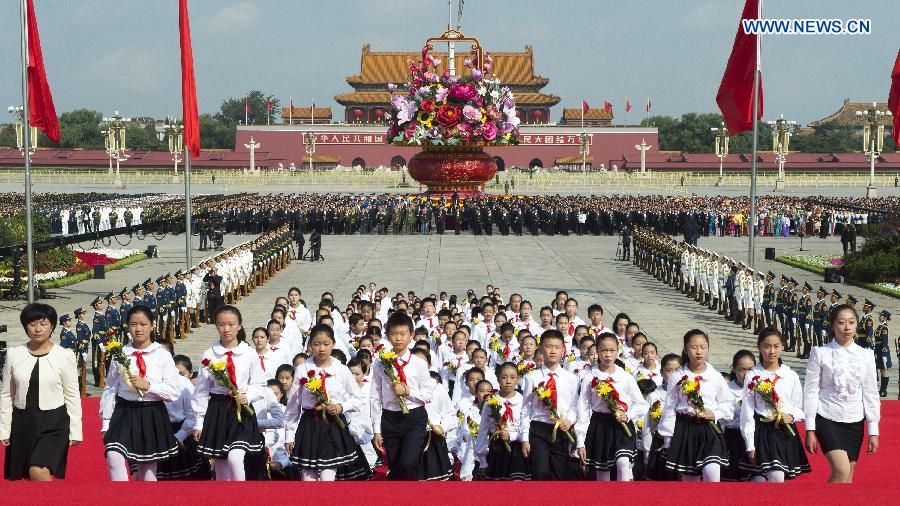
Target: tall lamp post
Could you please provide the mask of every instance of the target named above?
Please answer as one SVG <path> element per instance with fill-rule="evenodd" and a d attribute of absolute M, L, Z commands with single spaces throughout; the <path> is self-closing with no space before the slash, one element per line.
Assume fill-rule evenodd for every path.
<path fill-rule="evenodd" d="M 131 121 L 130 118 L 124 118 L 120 116 L 118 111 L 115 111 L 112 118 L 103 117 L 103 121 L 106 125 L 108 129 L 103 132 L 106 136 L 105 142 L 107 154 L 110 158 L 110 163 L 114 159 L 116 163 L 114 187 L 120 188 L 124 188 L 120 172 L 120 162 L 129 159 L 130 155 L 125 154 L 125 123 Z"/>
<path fill-rule="evenodd" d="M 170 118 L 170 120 L 166 130 L 167 132 L 169 152 L 171 153 L 174 166 L 174 173 L 172 181 L 174 184 L 179 182 L 177 169 L 179 164 L 182 160 L 183 142 L 183 126 L 174 118 Z"/>
<path fill-rule="evenodd" d="M 590 136 L 584 131 L 580 136 L 580 145 L 579 149 L 582 157 L 582 172 L 586 172 L 586 159 L 590 152 Z"/>
<path fill-rule="evenodd" d="M 892 116 L 891 111 L 881 111 L 876 108 L 877 103 L 873 102 L 872 108 L 868 110 L 856 111 L 857 116 L 864 117 L 867 123 L 864 127 L 863 134 L 863 144 L 864 152 L 870 159 L 870 172 L 869 183 L 867 187 L 867 198 L 873 198 L 877 196 L 877 189 L 875 185 L 875 165 L 876 161 L 883 149 L 884 126 L 881 122 L 885 116 Z"/>
<path fill-rule="evenodd" d="M 15 126 L 17 149 L 24 154 L 24 148 L 23 146 L 25 141 L 24 137 L 24 110 L 22 106 L 9 106 L 8 111 L 14 120 Z M 29 145 L 29 155 L 33 155 L 38 146 L 38 129 L 34 126 L 30 126 Z"/>
<path fill-rule="evenodd" d="M 313 157 L 316 150 L 315 133 L 311 131 L 304 133 L 305 151 L 308 157 L 308 166 L 310 174 L 313 170 Z"/>
<path fill-rule="evenodd" d="M 711 130 L 715 136 L 715 153 L 720 162 L 719 171 L 719 177 L 716 186 L 721 186 L 724 181 L 724 175 L 723 168 L 724 160 L 727 156 L 729 152 L 729 138 L 727 129 L 723 121 L 719 128 L 711 128 Z"/>
<path fill-rule="evenodd" d="M 778 120 L 766 122 L 773 128 L 773 150 L 776 154 L 776 159 L 778 163 L 778 174 L 775 191 L 784 191 L 786 187 L 784 166 L 789 149 L 789 144 L 793 129 L 797 122 L 785 120 L 782 115 Z"/>

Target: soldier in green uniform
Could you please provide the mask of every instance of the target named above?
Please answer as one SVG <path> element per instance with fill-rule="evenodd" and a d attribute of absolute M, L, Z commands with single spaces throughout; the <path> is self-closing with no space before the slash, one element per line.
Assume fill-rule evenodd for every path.
<path fill-rule="evenodd" d="M 101 346 L 106 339 L 108 330 L 104 314 L 104 301 L 100 297 L 96 297 L 91 304 L 94 311 L 91 333 L 91 365 L 94 382 L 94 386 L 100 388 L 104 387 L 103 374 L 103 350 Z"/>
<path fill-rule="evenodd" d="M 789 278 L 784 297 L 785 325 L 787 344 L 785 352 L 794 352 L 797 348 L 797 339 L 796 316 L 799 311 L 799 295 L 794 291 L 797 283 L 793 278 Z"/>
<path fill-rule="evenodd" d="M 776 324 L 776 320 L 774 306 L 774 301 L 776 294 L 776 289 L 774 283 L 775 274 L 771 271 L 768 271 L 765 277 L 765 282 L 766 282 L 763 293 L 762 307 L 765 324 L 766 327 L 771 327 Z"/>
<path fill-rule="evenodd" d="M 86 396 L 86 365 L 88 354 L 90 353 L 92 340 L 91 330 L 86 321 L 86 312 L 81 308 L 76 308 L 73 313 L 76 319 L 75 327 L 78 344 L 78 355 L 79 377 L 80 390 L 82 398 Z"/>
<path fill-rule="evenodd" d="M 827 292 L 825 288 L 820 286 L 817 292 L 817 300 L 813 309 L 813 346 L 824 346 L 826 322 L 828 318 L 828 304 L 825 298 Z"/>
<path fill-rule="evenodd" d="M 857 345 L 874 350 L 875 348 L 874 329 L 875 329 L 874 318 L 872 312 L 875 306 L 876 305 L 869 300 L 864 298 L 863 311 L 863 315 L 860 319 L 857 332 Z"/>
<path fill-rule="evenodd" d="M 813 307 L 813 302 L 810 294 L 812 287 L 808 282 L 804 283 L 798 304 L 798 319 L 801 341 L 800 346 L 798 346 L 797 354 L 798 358 L 808 358 L 812 339 Z"/>
<path fill-rule="evenodd" d="M 782 273 L 779 283 L 779 287 L 777 290 L 775 298 L 775 312 L 778 323 L 777 327 L 780 328 L 786 339 L 787 327 L 786 312 L 787 279 Z"/>
<path fill-rule="evenodd" d="M 133 306 L 132 297 L 132 292 L 126 288 L 123 288 L 119 293 L 119 298 L 121 299 L 121 303 L 119 311 L 120 321 L 120 339 L 123 345 L 128 344 L 129 338 L 127 323 L 128 314 L 129 314 Z"/>
<path fill-rule="evenodd" d="M 889 369 L 892 368 L 892 363 L 889 346 L 889 331 L 887 322 L 890 320 L 891 314 L 888 310 L 882 310 L 879 314 L 879 323 L 874 332 L 877 345 L 875 351 L 876 366 L 880 373 L 880 397 L 887 397 L 887 391 L 889 380 Z"/>

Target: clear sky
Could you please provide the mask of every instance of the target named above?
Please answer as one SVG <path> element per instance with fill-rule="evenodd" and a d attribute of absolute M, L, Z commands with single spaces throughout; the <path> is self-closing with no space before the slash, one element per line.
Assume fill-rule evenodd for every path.
<path fill-rule="evenodd" d="M 478 37 L 489 51 L 519 51 L 528 43 L 534 47 L 536 72 L 552 80 L 544 91 L 561 96 L 564 101 L 551 112 L 554 120 L 560 117 L 562 106 L 577 107 L 582 97 L 599 107 L 604 99 L 613 103 L 620 123 L 626 97 L 631 99 L 634 115 L 642 114 L 647 96 L 652 97 L 653 114 L 678 115 L 687 112 L 717 112 L 714 98 L 737 27 L 744 0 L 466 0 L 462 31 Z M 440 34 L 447 25 L 447 0 L 191 0 L 190 4 L 200 112 L 215 112 L 222 100 L 256 88 L 277 96 L 286 106 L 290 95 L 299 107 L 315 97 L 317 105 L 329 105 L 341 117 L 332 96 L 351 91 L 344 78 L 359 71 L 360 47 L 370 42 L 374 51 L 417 50 L 428 36 Z M 180 115 L 180 77 L 177 0 L 35 0 L 49 79 L 58 113 L 82 107 L 129 116 Z M 900 45 L 900 3 L 896 0 L 767 0 L 763 9 L 766 18 L 872 18 L 872 35 L 782 35 L 763 38 L 763 69 L 767 120 L 779 115 L 805 123 L 833 113 L 845 97 L 855 101 L 886 101 L 890 84 L 890 72 Z M 19 0 L 0 1 L 0 106 L 20 104 Z"/>

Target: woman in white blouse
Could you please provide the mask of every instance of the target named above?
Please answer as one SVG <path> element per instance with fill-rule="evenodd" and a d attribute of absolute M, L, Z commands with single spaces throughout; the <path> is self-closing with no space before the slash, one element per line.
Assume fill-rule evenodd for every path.
<path fill-rule="evenodd" d="M 158 462 L 164 461 L 177 454 L 178 446 L 165 404 L 178 399 L 180 395 L 180 379 L 171 354 L 152 339 L 155 329 L 153 312 L 146 306 L 135 306 L 128 314 L 128 326 L 132 343 L 123 347 L 123 354 L 130 359 L 129 369 L 112 360 L 100 404 L 101 428 L 106 451 L 109 480 L 114 481 L 128 481 L 128 462 L 135 463 L 137 467 L 136 479 L 140 481 L 157 481 L 156 472 Z"/>
<path fill-rule="evenodd" d="M 879 445 L 880 400 L 877 387 L 874 354 L 871 350 L 860 347 L 854 342 L 858 321 L 858 315 L 853 307 L 843 304 L 831 309 L 829 321 L 835 339 L 823 346 L 813 348 L 807 364 L 804 393 L 804 406 L 806 430 L 806 448 L 811 453 L 815 453 L 821 448 L 831 468 L 830 483 L 851 483 L 863 439 L 865 420 L 868 431 L 867 454 L 875 454 Z"/>
<path fill-rule="evenodd" d="M 9 349 L 0 387 L 0 442 L 6 448 L 4 478 L 9 480 L 28 479 L 35 481 L 50 481 L 52 477 L 65 478 L 68 447 L 80 444 L 82 440 L 82 417 L 75 355 L 50 340 L 57 321 L 56 311 L 48 304 L 34 303 L 26 306 L 20 314 L 20 321 L 29 339 L 29 343 Z"/>

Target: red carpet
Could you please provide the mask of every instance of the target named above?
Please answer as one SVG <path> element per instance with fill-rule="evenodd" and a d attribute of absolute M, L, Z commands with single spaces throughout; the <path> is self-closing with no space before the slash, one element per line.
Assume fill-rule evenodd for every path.
<path fill-rule="evenodd" d="M 388 501 L 393 504 L 420 503 L 423 498 L 440 498 L 444 504 L 470 504 L 478 498 L 510 504 L 537 503 L 550 499 L 554 503 L 583 503 L 585 498 L 596 498 L 597 493 L 613 494 L 630 503 L 659 504 L 706 504 L 728 502 L 766 504 L 891 503 L 900 491 L 900 480 L 897 471 L 900 467 L 900 442 L 895 429 L 900 421 L 900 401 L 882 401 L 881 447 L 875 456 L 863 455 L 857 468 L 853 486 L 827 486 L 828 466 L 821 454 L 809 456 L 814 472 L 784 485 L 747 484 L 659 483 L 650 482 L 618 483 L 571 482 L 563 483 L 538 482 L 513 484 L 484 482 L 468 483 L 454 482 L 419 484 L 414 485 L 381 481 L 362 483 L 323 483 L 271 482 L 223 483 L 212 482 L 109 483 L 99 433 L 98 398 L 84 399 L 84 430 L 86 442 L 70 450 L 67 478 L 50 484 L 34 484 L 26 482 L 0 482 L 0 501 L 4 504 L 20 504 L 44 501 L 67 504 L 123 504 L 129 506 L 144 504 L 234 502 L 238 499 L 252 503 L 281 502 L 278 498 L 296 497 L 297 492 L 314 494 L 324 504 L 351 501 Z"/>

